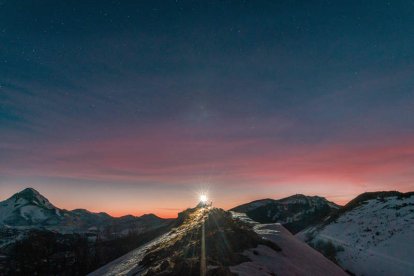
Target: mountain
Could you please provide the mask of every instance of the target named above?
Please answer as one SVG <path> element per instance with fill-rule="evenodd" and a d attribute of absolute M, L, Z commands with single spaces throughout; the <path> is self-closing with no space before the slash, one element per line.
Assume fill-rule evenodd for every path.
<path fill-rule="evenodd" d="M 31 188 L 27 188 L 4 201 L 0 203 L 0 224 L 15 226 L 20 226 L 41 225 L 45 223 L 56 223 L 63 218 L 63 213 L 61 213 L 59 209 L 52 205 L 48 200 L 35 190 Z"/>
<path fill-rule="evenodd" d="M 414 193 L 384 192 L 362 193 L 342 208 L 334 215 L 326 221 L 317 226 L 311 227 L 297 234 L 297 237 L 306 242 L 323 253 L 332 260 L 351 273 L 357 275 L 414 275 L 414 263 L 412 257 L 414 253 Z"/>
<path fill-rule="evenodd" d="M 180 213 L 173 229 L 165 234 L 91 273 L 90 276 L 115 275 L 222 275 L 340 275 L 347 275 L 344 271 L 321 254 L 296 238 L 291 234 L 280 224 L 260 224 L 252 221 L 243 214 L 226 211 L 211 207 L 197 207 Z"/>
<path fill-rule="evenodd" d="M 52 204 L 43 196 L 39 192 L 32 188 L 27 188 L 22 191 L 15 194 L 5 201 L 0 202 L 0 227 L 4 227 L 20 229 L 39 229 L 39 228 L 56 231 L 60 233 L 65 233 L 100 232 L 110 234 L 126 234 L 130 231 L 141 231 L 146 228 L 156 226 L 168 221 L 151 214 L 140 217 L 131 216 L 131 215 L 118 218 L 115 218 L 105 213 L 94 213 L 84 209 L 77 209 L 70 211 L 63 209 L 59 209 Z"/>
<path fill-rule="evenodd" d="M 0 202 L 0 275 L 83 275 L 124 254 L 142 244 L 151 240 L 169 230 L 173 220 L 160 218 L 152 214 L 137 217 L 129 215 L 118 218 L 113 217 L 105 213 L 94 213 L 84 209 L 77 209 L 70 211 L 56 207 L 37 191 L 31 188 L 27 188 L 4 201 Z"/>
<path fill-rule="evenodd" d="M 339 206 L 334 203 L 329 201 L 322 197 L 314 196 L 307 196 L 299 194 L 277 200 L 269 199 L 258 200 L 235 207 L 231 211 L 246 213 L 246 215 L 255 221 L 263 223 L 268 223 L 279 222 L 286 228 L 293 233 L 296 233 L 311 225 L 319 223 L 327 217 L 338 210 Z"/>

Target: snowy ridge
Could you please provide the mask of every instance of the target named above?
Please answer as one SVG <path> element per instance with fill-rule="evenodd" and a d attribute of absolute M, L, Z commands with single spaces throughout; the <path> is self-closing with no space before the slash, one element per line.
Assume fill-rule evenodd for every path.
<path fill-rule="evenodd" d="M 265 224 L 260 224 L 253 221 L 244 214 L 232 212 L 234 217 L 254 225 L 254 229 L 259 235 L 276 243 L 282 248 L 281 252 L 275 252 L 264 246 L 260 245 L 256 248 L 248 250 L 245 253 L 252 261 L 240 264 L 231 268 L 232 272 L 242 276 L 257 275 L 347 275 L 344 271 L 321 254 L 299 240 L 294 236 L 279 223 Z"/>
<path fill-rule="evenodd" d="M 414 263 L 412 257 L 414 253 L 414 195 L 408 196 L 391 195 L 365 200 L 347 207 L 345 212 L 321 225 L 307 229 L 296 236 L 322 251 L 330 250 L 330 255 L 345 269 L 357 275 L 414 275 Z"/>

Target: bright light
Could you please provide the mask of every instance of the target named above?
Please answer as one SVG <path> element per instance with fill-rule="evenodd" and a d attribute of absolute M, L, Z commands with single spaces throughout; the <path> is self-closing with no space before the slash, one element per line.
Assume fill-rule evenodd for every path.
<path fill-rule="evenodd" d="M 206 203 L 208 199 L 206 195 L 202 194 L 201 196 L 200 194 L 200 202 L 205 203 Z"/>

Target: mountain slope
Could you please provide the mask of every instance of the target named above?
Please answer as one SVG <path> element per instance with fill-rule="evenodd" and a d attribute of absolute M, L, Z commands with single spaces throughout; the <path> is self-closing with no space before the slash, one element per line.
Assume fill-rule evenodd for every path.
<path fill-rule="evenodd" d="M 180 214 L 175 227 L 168 233 L 93 272 L 89 275 L 204 275 L 232 275 L 236 274 L 245 275 L 328 275 L 346 275 L 343 270 L 304 243 L 298 240 L 279 224 L 272 224 L 268 225 L 255 223 L 242 214 L 230 213 L 214 207 L 190 209 Z"/>
<path fill-rule="evenodd" d="M 231 211 L 246 213 L 246 215 L 257 222 L 266 223 L 279 222 L 291 232 L 295 233 L 311 225 L 319 223 L 334 212 L 338 210 L 339 206 L 334 203 L 329 201 L 322 197 L 314 196 L 307 196 L 298 194 L 285 198 L 277 200 L 267 199 L 255 201 L 235 207 Z"/>
<path fill-rule="evenodd" d="M 275 243 L 281 248 L 281 252 L 272 252 L 261 246 L 254 249 L 248 249 L 245 253 L 252 261 L 244 263 L 231 268 L 232 272 L 245 276 L 254 275 L 347 275 L 344 271 L 321 254 L 310 247 L 305 243 L 301 241 L 294 236 L 279 223 L 263 224 L 257 223 L 248 218 L 245 214 L 233 213 L 234 216 L 247 222 L 254 225 L 254 230 L 261 236 Z"/>
<path fill-rule="evenodd" d="M 411 258 L 414 254 L 414 193 L 379 192 L 377 193 L 366 193 L 359 196 L 349 203 L 334 216 L 321 225 L 307 229 L 301 232 L 297 236 L 319 250 L 349 271 L 357 275 L 414 275 L 414 263 Z"/>

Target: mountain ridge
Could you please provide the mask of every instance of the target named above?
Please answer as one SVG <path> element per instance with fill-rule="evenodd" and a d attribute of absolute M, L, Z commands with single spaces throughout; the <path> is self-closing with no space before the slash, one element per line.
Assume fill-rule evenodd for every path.
<path fill-rule="evenodd" d="M 351 273 L 357 275 L 414 275 L 414 264 L 409 256 L 414 255 L 414 242 L 412 234 L 414 230 L 414 192 L 401 193 L 396 191 L 381 191 L 364 193 L 356 197 L 326 221 L 299 232 L 296 236 L 316 249 Z"/>
<path fill-rule="evenodd" d="M 338 210 L 340 206 L 330 201 L 323 197 L 317 196 L 308 196 L 301 194 L 296 194 L 291 196 L 279 199 L 267 199 L 257 200 L 244 204 L 235 207 L 229 210 L 244 213 L 253 220 L 263 223 L 268 223 L 281 222 L 290 232 L 295 233 L 301 231 L 310 225 L 318 223 Z"/>
<path fill-rule="evenodd" d="M 125 229 L 141 229 L 147 225 L 152 224 L 156 225 L 171 220 L 161 218 L 153 214 L 146 214 L 139 216 L 128 215 L 120 217 L 114 217 L 104 212 L 94 212 L 81 208 L 71 210 L 61 209 L 52 204 L 50 201 L 39 192 L 33 188 L 26 188 L 21 191 L 16 193 L 7 199 L 0 202 L 0 227 L 9 227 L 21 229 L 46 229 L 63 233 L 101 231 L 108 227 L 114 230 L 122 232 Z"/>

